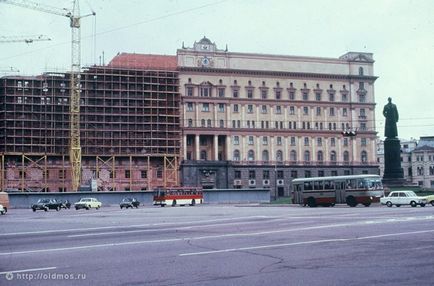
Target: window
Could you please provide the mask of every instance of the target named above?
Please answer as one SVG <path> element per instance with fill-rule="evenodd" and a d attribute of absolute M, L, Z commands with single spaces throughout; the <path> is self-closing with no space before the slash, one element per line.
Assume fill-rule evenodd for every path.
<path fill-rule="evenodd" d="M 280 146 L 282 145 L 282 137 L 278 136 L 277 138 L 276 136 L 276 144 Z"/>
<path fill-rule="evenodd" d="M 211 95 L 211 88 L 208 86 L 202 86 L 200 89 L 200 96 L 203 97 L 210 97 Z"/>
<path fill-rule="evenodd" d="M 142 179 L 146 179 L 147 177 L 147 170 L 141 170 L 141 177 Z"/>
<path fill-rule="evenodd" d="M 270 171 L 268 170 L 263 170 L 263 179 L 266 180 L 270 179 Z"/>
<path fill-rule="evenodd" d="M 321 101 L 321 93 L 317 93 L 319 92 L 315 93 L 315 97 L 316 101 Z"/>
<path fill-rule="evenodd" d="M 131 176 L 130 171 L 130 170 L 125 170 L 125 178 L 130 178 L 130 174 Z"/>
<path fill-rule="evenodd" d="M 316 110 L 316 114 L 317 116 L 321 116 L 321 107 L 317 107 Z"/>
<path fill-rule="evenodd" d="M 291 137 L 290 140 L 290 145 L 292 146 L 296 146 L 296 138 L 295 137 Z"/>
<path fill-rule="evenodd" d="M 200 160 L 207 160 L 207 152 L 205 150 L 201 150 L 200 153 Z"/>
<path fill-rule="evenodd" d="M 359 82 L 359 90 L 364 90 L 364 82 Z"/>
<path fill-rule="evenodd" d="M 206 121 L 207 120 L 203 119 L 201 121 L 201 127 L 206 127 Z"/>
<path fill-rule="evenodd" d="M 344 162 L 348 163 L 349 161 L 349 152 L 348 151 L 344 151 L 343 154 L 343 158 Z"/>
<path fill-rule="evenodd" d="M 275 93 L 276 98 L 277 100 L 281 99 L 281 91 L 280 90 L 276 90 Z"/>
<path fill-rule="evenodd" d="M 239 91 L 236 89 L 234 89 L 233 92 L 233 96 L 234 98 L 238 98 L 239 96 Z"/>
<path fill-rule="evenodd" d="M 187 96 L 193 96 L 193 87 L 187 87 Z"/>
<path fill-rule="evenodd" d="M 309 110 L 308 107 L 303 107 L 303 115 L 308 115 L 309 114 Z"/>
<path fill-rule="evenodd" d="M 211 119 L 208 119 L 207 122 L 207 127 L 212 127 L 212 123 Z"/>
<path fill-rule="evenodd" d="M 366 131 L 367 127 L 366 128 L 366 123 L 365 122 L 361 122 L 360 125 L 360 130 L 365 131 Z"/>
<path fill-rule="evenodd" d="M 363 67 L 359 67 L 359 75 L 363 76 L 364 74 L 364 72 Z"/>
<path fill-rule="evenodd" d="M 310 178 L 311 176 L 311 171 L 310 170 L 306 170 L 305 173 L 305 178 Z"/>
<path fill-rule="evenodd" d="M 303 92 L 302 94 L 303 100 L 308 100 L 308 93 L 307 92 Z"/>
<path fill-rule="evenodd" d="M 241 179 L 241 171 L 239 170 L 235 170 L 234 173 L 234 179 Z"/>
<path fill-rule="evenodd" d="M 276 153 L 276 161 L 281 162 L 283 161 L 283 152 L 280 150 L 279 149 Z"/>
<path fill-rule="evenodd" d="M 297 154 L 295 150 L 291 150 L 290 155 L 290 161 L 294 161 L 293 162 L 297 161 Z"/>
<path fill-rule="evenodd" d="M 304 161 L 306 162 L 310 162 L 310 152 L 306 150 L 304 153 Z"/>
<path fill-rule="evenodd" d="M 284 179 L 284 171 L 282 170 L 278 170 L 277 173 L 277 179 Z"/>
<path fill-rule="evenodd" d="M 289 110 L 289 114 L 292 115 L 296 114 L 295 113 L 295 107 L 294 106 L 290 106 Z"/>
<path fill-rule="evenodd" d="M 224 112 L 225 110 L 225 104 L 221 103 L 219 103 L 218 108 L 219 112 Z"/>
<path fill-rule="evenodd" d="M 218 96 L 221 97 L 225 97 L 225 89 L 223 88 L 218 88 Z"/>
<path fill-rule="evenodd" d="M 330 116 L 335 116 L 335 111 L 334 107 L 330 107 L 329 111 L 330 115 L 329 113 Z"/>
<path fill-rule="evenodd" d="M 330 144 L 333 148 L 334 147 L 336 146 L 336 142 L 335 138 L 330 138 Z"/>
<path fill-rule="evenodd" d="M 281 106 L 276 106 L 276 114 L 281 114 Z"/>
<path fill-rule="evenodd" d="M 329 93 L 329 101 L 333 101 L 331 102 L 335 101 L 335 94 L 333 93 Z"/>
<path fill-rule="evenodd" d="M 234 104 L 233 107 L 233 112 L 239 112 L 239 108 L 238 104 Z"/>
<path fill-rule="evenodd" d="M 266 136 L 264 136 L 262 137 L 263 141 L 262 139 L 263 145 L 268 145 L 268 137 Z"/>
<path fill-rule="evenodd" d="M 297 178 L 298 176 L 298 172 L 296 170 L 292 170 L 291 173 L 291 177 L 293 178 Z"/>
<path fill-rule="evenodd" d="M 253 97 L 253 90 L 249 89 L 247 91 L 247 97 L 250 99 L 254 98 Z"/>
<path fill-rule="evenodd" d="M 247 107 L 247 112 L 249 113 L 253 113 L 253 105 L 249 104 Z"/>
<path fill-rule="evenodd" d="M 362 151 L 361 154 L 361 162 L 363 163 L 367 163 L 368 161 L 368 155 L 366 151 Z"/>
<path fill-rule="evenodd" d="M 347 115 L 347 108 L 343 108 L 342 111 L 342 115 L 346 117 Z"/>
<path fill-rule="evenodd" d="M 220 120 L 219 122 L 220 122 L 219 126 L 220 124 L 220 128 L 224 128 L 224 120 Z"/>
<path fill-rule="evenodd" d="M 361 138 L 361 146 L 365 146 L 363 147 L 367 146 L 367 138 Z"/>
<path fill-rule="evenodd" d="M 193 125 L 193 120 L 192 119 L 188 119 L 188 127 L 192 127 Z"/>
<path fill-rule="evenodd" d="M 262 161 L 269 161 L 269 154 L 268 150 L 263 150 L 262 155 Z"/>
<path fill-rule="evenodd" d="M 65 179 L 65 170 L 59 170 L 59 179 Z M 23 177 L 21 175 L 20 173 L 20 177 Z"/>
<path fill-rule="evenodd" d="M 317 161 L 319 162 L 323 162 L 323 152 L 322 151 L 318 151 L 317 154 Z"/>
<path fill-rule="evenodd" d="M 249 170 L 249 179 L 254 179 L 252 180 L 256 179 L 256 174 L 255 170 Z"/>
<path fill-rule="evenodd" d="M 335 151 L 331 151 L 330 154 L 330 160 L 332 163 L 336 162 L 337 158 L 336 160 L 336 152 Z"/>
<path fill-rule="evenodd" d="M 202 111 L 205 112 L 209 112 L 209 103 L 203 103 L 202 106 Z"/>
<path fill-rule="evenodd" d="M 366 118 L 366 113 L 364 108 L 361 108 L 359 112 L 359 117 L 362 118 Z"/>
<path fill-rule="evenodd" d="M 233 144 L 235 145 L 239 145 L 239 136 L 234 136 L 233 139 Z"/>
<path fill-rule="evenodd" d="M 349 143 L 348 138 L 344 138 L 343 142 L 343 146 L 346 147 L 348 147 L 348 143 L 349 145 L 348 141 Z"/>
<path fill-rule="evenodd" d="M 310 138 L 306 137 L 304 139 L 304 146 L 309 146 L 309 139 Z"/>
<path fill-rule="evenodd" d="M 188 112 L 193 111 L 193 103 L 187 103 L 187 111 L 190 111 Z"/>
<path fill-rule="evenodd" d="M 322 139 L 323 138 L 319 137 L 317 139 L 317 146 L 322 146 Z"/>
<path fill-rule="evenodd" d="M 263 99 L 267 99 L 268 95 L 268 90 L 264 89 L 262 89 L 261 92 L 261 98 Z"/>
<path fill-rule="evenodd" d="M 266 105 L 262 105 L 261 108 L 261 112 L 264 114 L 268 113 L 267 112 L 267 106 Z"/>
<path fill-rule="evenodd" d="M 255 159 L 254 151 L 253 150 L 249 150 L 248 153 L 248 161 L 254 161 Z"/>
<path fill-rule="evenodd" d="M 233 161 L 240 161 L 240 151 L 238 150 L 234 150 L 233 155 Z"/>
<path fill-rule="evenodd" d="M 289 91 L 289 100 L 295 100 L 295 92 L 293 91 Z"/>
<path fill-rule="evenodd" d="M 248 144 L 250 145 L 254 145 L 254 137 L 253 136 L 249 136 L 248 139 Z"/>

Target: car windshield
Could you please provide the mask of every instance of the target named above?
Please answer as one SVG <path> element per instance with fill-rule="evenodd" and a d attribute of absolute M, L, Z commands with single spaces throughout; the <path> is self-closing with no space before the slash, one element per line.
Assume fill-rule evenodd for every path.
<path fill-rule="evenodd" d="M 82 202 L 87 202 L 91 200 L 89 199 L 85 198 L 80 200 Z"/>
<path fill-rule="evenodd" d="M 416 193 L 412 191 L 408 191 L 407 193 L 406 191 L 407 196 L 412 197 L 417 197 Z"/>
<path fill-rule="evenodd" d="M 48 203 L 51 201 L 48 199 L 40 199 L 39 198 L 38 203 Z"/>
<path fill-rule="evenodd" d="M 122 200 L 125 202 L 130 202 L 133 200 L 130 198 L 126 198 Z"/>

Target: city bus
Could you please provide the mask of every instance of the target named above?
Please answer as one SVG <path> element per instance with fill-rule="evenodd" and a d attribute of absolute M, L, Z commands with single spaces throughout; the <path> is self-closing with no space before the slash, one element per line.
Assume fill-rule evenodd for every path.
<path fill-rule="evenodd" d="M 353 208 L 360 203 L 367 207 L 374 202 L 379 202 L 381 197 L 385 195 L 380 176 L 376 175 L 357 175 L 322 177 L 301 178 L 292 180 L 292 203 L 299 204 L 304 206 L 315 207 L 319 205 L 324 206 L 333 206 L 336 204 L 346 204 Z"/>
<path fill-rule="evenodd" d="M 153 198 L 153 205 L 159 205 L 163 207 L 167 205 L 173 206 L 180 205 L 188 205 L 193 206 L 197 204 L 203 204 L 203 193 L 201 188 L 191 187 L 180 187 L 176 188 L 165 188 L 157 189 L 155 194 Z"/>

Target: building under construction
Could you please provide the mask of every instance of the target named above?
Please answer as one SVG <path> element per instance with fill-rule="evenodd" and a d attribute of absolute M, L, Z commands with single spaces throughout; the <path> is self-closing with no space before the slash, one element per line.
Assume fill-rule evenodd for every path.
<path fill-rule="evenodd" d="M 80 98 L 80 130 L 82 154 L 82 163 L 81 190 L 97 189 L 102 191 L 147 190 L 160 186 L 166 187 L 179 185 L 178 168 L 180 149 L 180 101 L 178 73 L 176 69 L 176 56 L 120 54 L 107 65 L 86 68 L 81 75 Z M 71 173 L 69 159 L 70 125 L 69 73 L 46 73 L 35 77 L 8 76 L 0 79 L 0 116 L 1 190 L 40 191 L 71 191 Z"/>

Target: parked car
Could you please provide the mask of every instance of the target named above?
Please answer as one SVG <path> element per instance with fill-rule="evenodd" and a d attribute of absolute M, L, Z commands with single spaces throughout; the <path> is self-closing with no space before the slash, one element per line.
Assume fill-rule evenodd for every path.
<path fill-rule="evenodd" d="M 6 213 L 9 207 L 9 196 L 7 192 L 4 192 L 0 191 L 0 203 L 3 207 L 5 211 L 5 213 Z"/>
<path fill-rule="evenodd" d="M 432 204 L 430 205 L 434 206 L 434 195 L 431 195 L 423 197 L 427 200 L 427 204 Z"/>
<path fill-rule="evenodd" d="M 81 198 L 79 201 L 74 204 L 76 210 L 84 208 L 88 210 L 91 208 L 94 208 L 98 210 L 101 206 L 102 204 L 95 198 Z"/>
<path fill-rule="evenodd" d="M 417 194 L 412 191 L 393 191 L 386 197 L 384 197 L 380 198 L 380 203 L 389 207 L 391 207 L 395 204 L 398 208 L 402 205 L 412 205 L 410 206 L 415 207 L 419 204 L 422 208 L 426 205 L 427 201 L 425 197 L 420 197 L 416 195 Z"/>
<path fill-rule="evenodd" d="M 61 205 L 61 208 L 70 209 L 71 205 L 72 204 L 68 201 L 70 200 L 64 200 Z"/>
<path fill-rule="evenodd" d="M 134 208 L 132 207 L 139 208 L 137 207 L 141 204 L 140 203 L 137 199 L 133 198 L 125 198 L 121 201 L 120 206 L 120 208 L 123 209 L 124 207 L 127 208 Z"/>
<path fill-rule="evenodd" d="M 6 210 L 3 205 L 0 204 L 0 214 L 2 215 L 6 214 L 7 211 Z"/>
<path fill-rule="evenodd" d="M 42 210 L 47 211 L 50 209 L 54 209 L 58 211 L 61 209 L 61 202 L 60 202 L 55 199 L 39 199 L 37 203 L 33 204 L 31 207 L 34 213 L 37 210 Z"/>

